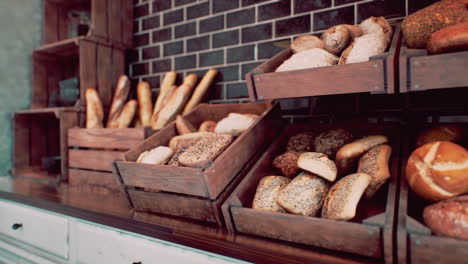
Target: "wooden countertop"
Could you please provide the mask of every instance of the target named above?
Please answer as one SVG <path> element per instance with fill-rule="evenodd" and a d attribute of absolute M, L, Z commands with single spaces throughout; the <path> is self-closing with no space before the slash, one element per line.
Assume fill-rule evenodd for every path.
<path fill-rule="evenodd" d="M 134 212 L 120 192 L 114 192 L 102 187 L 86 186 L 70 186 L 64 183 L 58 187 L 40 184 L 32 181 L 18 178 L 0 177 L 0 198 L 28 205 L 47 210 L 117 228 L 207 251 L 256 263 L 378 263 L 383 261 L 307 246 L 247 235 L 237 234 L 228 234 L 227 230 L 212 225 L 166 216 L 138 212 Z"/>

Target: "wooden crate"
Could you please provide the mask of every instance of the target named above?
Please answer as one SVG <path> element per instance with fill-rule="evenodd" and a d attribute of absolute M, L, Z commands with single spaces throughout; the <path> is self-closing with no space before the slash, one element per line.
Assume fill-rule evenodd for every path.
<path fill-rule="evenodd" d="M 68 174 L 67 168 L 68 150 L 66 135 L 68 128 L 73 127 L 78 125 L 79 108 L 49 108 L 47 109 L 18 111 L 14 113 L 13 118 L 14 147 L 13 150 L 13 164 L 12 175 L 16 177 L 23 177 L 36 180 L 42 182 L 55 184 L 67 180 Z M 60 157 L 60 167 L 59 171 L 53 171 L 46 169 L 47 161 L 42 161 L 48 157 Z"/>
<path fill-rule="evenodd" d="M 405 38 L 403 38 L 400 51 L 399 66 L 400 92 L 404 93 L 409 92 L 421 91 L 433 89 L 450 88 L 464 87 L 468 86 L 467 62 L 468 60 L 468 51 L 454 52 L 450 53 L 429 55 L 425 49 L 408 49 Z"/>
<path fill-rule="evenodd" d="M 123 49 L 132 47 L 133 21 L 133 0 L 43 0 L 43 44 L 48 44 L 58 42 L 78 36 L 70 36 L 69 31 L 70 23 L 69 10 L 78 10 L 88 12 L 91 17 L 89 30 L 86 35 L 87 39 L 113 45 Z"/>
<path fill-rule="evenodd" d="M 59 89 L 59 81 L 73 77 L 79 77 L 80 83 L 80 106 L 85 106 L 85 90 L 88 88 L 96 88 L 99 94 L 105 109 L 109 109 L 111 103 L 113 91 L 119 76 L 125 73 L 125 55 L 123 50 L 110 46 L 86 40 L 83 36 L 47 45 L 35 49 L 33 53 L 32 69 L 33 77 L 32 102 L 32 108 L 35 109 L 48 107 L 48 102 L 51 94 Z"/>
<path fill-rule="evenodd" d="M 225 104 L 217 105 L 201 104 L 184 118 L 197 127 L 205 120 L 211 120 L 218 121 L 227 116 L 230 112 L 264 114 L 257 122 L 241 135 L 207 168 L 203 169 L 175 166 L 143 164 L 135 162 L 140 153 L 158 146 L 167 146 L 171 138 L 177 134 L 174 122 L 164 128 L 137 146 L 125 153 L 124 160 L 116 162 L 116 176 L 122 185 L 124 193 L 137 211 L 147 211 L 189 218 L 223 225 L 223 218 L 220 211 L 220 207 L 238 181 L 245 175 L 244 171 L 249 167 L 249 162 L 253 162 L 255 154 L 264 147 L 276 135 L 279 122 L 279 104 L 271 105 L 267 103 L 249 103 L 245 104 Z"/>
<path fill-rule="evenodd" d="M 68 153 L 69 158 L 68 166 L 69 184 L 74 185 L 95 185 L 104 186 L 110 189 L 119 190 L 119 186 L 112 174 L 112 164 L 116 159 L 121 158 L 126 151 L 139 144 L 155 132 L 150 127 L 132 128 L 99 128 L 91 129 L 74 127 L 68 130 L 68 144 L 69 148 Z"/>
<path fill-rule="evenodd" d="M 406 179 L 406 167 L 409 156 L 415 148 L 415 136 L 421 131 L 429 127 L 428 123 L 420 126 L 415 126 L 410 130 L 415 134 L 411 134 L 404 138 L 402 151 L 401 182 L 400 180 L 399 204 L 397 214 L 396 239 L 397 257 L 398 263 L 410 263 L 414 264 L 419 263 L 465 263 L 468 258 L 468 241 L 454 238 L 438 236 L 433 234 L 430 229 L 423 224 L 422 213 L 424 208 L 431 203 L 421 198 L 411 190 Z M 468 132 L 468 123 L 457 123 L 457 125 L 463 126 Z M 462 145 L 466 148 L 468 145 L 465 143 Z"/>
<path fill-rule="evenodd" d="M 400 27 L 398 24 L 394 29 L 392 41 L 388 51 L 380 56 L 373 57 L 367 62 L 339 65 L 282 72 L 274 72 L 274 70 L 293 54 L 290 48 L 286 49 L 246 74 L 246 78 L 250 99 L 257 100 L 325 95 L 359 93 L 365 92 L 378 93 L 395 93 L 395 86 L 399 47 L 399 43 L 401 39 Z"/>
<path fill-rule="evenodd" d="M 393 236 L 394 212 L 396 204 L 396 193 L 398 170 L 399 142 L 398 129 L 392 125 L 372 125 L 368 124 L 340 125 L 332 125 L 314 124 L 312 120 L 304 124 L 292 124 L 285 128 L 278 139 L 268 148 L 241 183 L 234 191 L 222 207 L 223 213 L 229 231 L 250 234 L 335 250 L 371 257 L 378 259 L 384 259 L 386 263 L 393 263 Z M 362 135 L 379 133 L 389 136 L 392 147 L 392 154 L 390 164 L 391 177 L 371 200 L 362 199 L 359 204 L 355 218 L 349 221 L 337 221 L 313 217 L 251 209 L 251 204 L 260 179 L 269 175 L 278 175 L 271 164 L 274 158 L 284 152 L 288 139 L 293 135 L 299 132 L 306 131 L 320 132 L 332 128 L 343 128 L 349 130 L 355 135 Z"/>

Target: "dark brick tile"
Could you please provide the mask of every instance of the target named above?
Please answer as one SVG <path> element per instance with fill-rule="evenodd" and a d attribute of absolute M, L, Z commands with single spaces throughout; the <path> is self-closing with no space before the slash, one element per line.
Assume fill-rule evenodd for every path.
<path fill-rule="evenodd" d="M 234 66 L 230 66 L 217 68 L 219 71 L 219 80 L 222 81 L 234 81 L 239 80 L 239 65 L 232 65 Z"/>
<path fill-rule="evenodd" d="M 239 7 L 239 1 L 237 0 L 214 0 L 212 1 L 213 9 L 213 13 L 216 13 L 225 11 L 237 8 Z"/>
<path fill-rule="evenodd" d="M 175 6 L 178 6 L 194 2 L 198 1 L 196 0 L 175 0 Z"/>
<path fill-rule="evenodd" d="M 196 55 L 187 55 L 189 56 L 176 57 L 175 60 L 175 70 L 181 70 L 185 69 L 194 68 L 196 67 Z"/>
<path fill-rule="evenodd" d="M 396 0 L 390 1 L 378 1 L 360 4 L 357 7 L 357 14 L 358 18 L 357 19 L 358 23 L 359 23 L 371 16 L 383 16 L 388 19 L 389 18 L 401 17 L 405 16 L 405 0 Z"/>
<path fill-rule="evenodd" d="M 200 81 L 201 79 L 207 71 L 208 70 L 190 70 L 186 72 L 186 75 L 194 73 L 192 74 L 196 74 Z"/>
<path fill-rule="evenodd" d="M 281 42 L 286 42 L 290 43 L 291 42 L 286 39 L 282 39 L 284 40 L 279 40 L 275 41 L 260 43 L 258 45 L 258 53 L 257 55 L 258 59 L 267 59 L 272 57 L 280 52 L 285 48 L 283 47 L 279 47 L 274 43 Z"/>
<path fill-rule="evenodd" d="M 331 7 L 331 0 L 323 0 L 303 1 L 296 1 L 298 0 L 294 1 L 294 13 L 297 13 L 308 12 L 312 11 L 329 7 Z M 335 3 L 336 5 L 336 0 Z"/>
<path fill-rule="evenodd" d="M 166 59 L 162 60 L 154 61 L 152 63 L 152 73 L 157 73 L 170 71 L 171 69 L 171 59 Z"/>
<path fill-rule="evenodd" d="M 211 85 L 208 91 L 204 101 L 207 102 L 210 100 L 215 100 L 224 99 L 224 85 L 214 83 L 216 84 Z"/>
<path fill-rule="evenodd" d="M 227 27 L 232 27 L 246 24 L 250 24 L 255 22 L 255 8 L 248 8 L 250 9 L 245 9 L 231 13 L 227 13 Z"/>
<path fill-rule="evenodd" d="M 410 0 L 412 1 L 408 1 L 408 8 L 409 14 L 410 14 L 421 9 L 426 7 L 434 3 L 440 1 L 438 0 Z"/>
<path fill-rule="evenodd" d="M 159 76 L 156 76 L 146 77 L 141 80 L 148 82 L 150 85 L 150 87 L 159 87 L 160 85 L 160 76 L 158 75 Z M 156 97 L 154 95 L 153 98 L 152 96 L 153 100 L 153 102 Z"/>
<path fill-rule="evenodd" d="M 220 50 L 216 51 L 213 51 L 199 54 L 199 67 L 203 67 L 207 66 L 224 64 L 224 50 Z"/>
<path fill-rule="evenodd" d="M 224 28 L 224 15 L 218 15 L 220 16 L 211 17 L 206 19 L 200 20 L 199 25 L 199 33 L 203 33 L 212 31 L 219 30 Z"/>
<path fill-rule="evenodd" d="M 203 36 L 190 39 L 187 40 L 187 52 L 197 51 L 202 50 L 209 49 L 210 43 L 210 38 L 207 34 L 207 36 Z"/>
<path fill-rule="evenodd" d="M 133 64 L 132 67 L 132 76 L 145 75 L 149 73 L 149 64 L 147 63 L 140 63 L 136 64 Z"/>
<path fill-rule="evenodd" d="M 134 8 L 134 18 L 137 18 L 145 16 L 149 14 L 149 5 L 147 4 L 143 4 L 145 5 L 138 6 Z"/>
<path fill-rule="evenodd" d="M 126 61 L 130 63 L 138 62 L 139 60 L 139 51 L 135 49 L 129 49 L 125 51 Z"/>
<path fill-rule="evenodd" d="M 254 49 L 255 45 L 249 45 L 247 46 L 237 47 L 228 49 L 227 52 L 227 63 L 231 63 L 244 61 L 253 60 L 254 58 Z"/>
<path fill-rule="evenodd" d="M 237 30 L 226 31 L 221 33 L 213 34 L 212 39 L 214 48 L 231 45 L 238 44 L 239 42 L 239 30 L 235 29 Z"/>
<path fill-rule="evenodd" d="M 268 39 L 272 37 L 272 23 L 265 23 L 267 24 L 263 24 L 245 28 L 242 28 L 241 35 L 242 33 L 242 42 L 244 43 L 262 40 L 264 39 Z"/>
<path fill-rule="evenodd" d="M 335 0 L 334 2 L 335 6 L 346 4 L 357 2 L 362 0 Z"/>
<path fill-rule="evenodd" d="M 166 10 L 171 8 L 171 2 L 173 1 L 167 0 L 153 0 L 152 11 L 154 13 L 160 12 L 161 11 Z"/>
<path fill-rule="evenodd" d="M 140 31 L 139 24 L 140 24 L 139 20 L 137 20 L 133 22 L 133 33 L 138 33 Z"/>
<path fill-rule="evenodd" d="M 249 97 L 247 86 L 245 82 L 240 83 L 226 84 L 226 96 L 228 99 L 241 98 Z"/>
<path fill-rule="evenodd" d="M 176 41 L 178 42 L 173 42 L 165 44 L 164 43 L 163 49 L 164 47 L 164 56 L 169 56 L 183 53 L 183 41 Z"/>
<path fill-rule="evenodd" d="M 137 46 L 143 46 L 148 44 L 149 42 L 149 34 L 147 33 L 139 35 L 134 35 L 134 45 Z"/>
<path fill-rule="evenodd" d="M 268 4 L 261 6 L 258 7 L 258 11 L 259 21 L 261 21 L 282 17 L 287 16 L 291 14 L 290 4 L 290 0 L 281 0 L 279 1 L 274 3 Z"/>
<path fill-rule="evenodd" d="M 142 29 L 145 30 L 153 28 L 156 28 L 160 26 L 160 16 L 158 15 L 156 15 L 151 17 L 143 19 L 142 22 Z"/>
<path fill-rule="evenodd" d="M 242 0 L 242 6 L 246 6 L 255 4 L 265 2 L 270 0 Z"/>
<path fill-rule="evenodd" d="M 168 28 L 164 29 L 155 31 L 152 32 L 152 42 L 155 43 L 163 41 L 170 40 L 172 37 L 172 33 L 170 28 Z"/>
<path fill-rule="evenodd" d="M 147 59 L 151 59 L 156 58 L 160 56 L 160 49 L 159 45 L 157 46 L 153 46 L 148 48 L 144 48 L 142 51 L 142 58 L 143 60 Z"/>
<path fill-rule="evenodd" d="M 163 17 L 164 25 L 167 25 L 179 22 L 183 20 L 183 9 L 180 9 L 172 11 L 165 13 Z"/>
<path fill-rule="evenodd" d="M 245 80 L 245 75 L 249 72 L 253 70 L 255 68 L 263 62 L 253 62 L 255 63 L 250 63 L 242 64 L 241 67 L 241 79 L 244 80 Z"/>
<path fill-rule="evenodd" d="M 314 13 L 313 18 L 314 31 L 326 29 L 335 25 L 342 24 L 354 24 L 354 6 L 350 6 L 346 7 L 337 9 Z"/>
<path fill-rule="evenodd" d="M 209 2 L 204 2 L 206 3 L 203 3 L 187 7 L 187 19 L 192 19 L 208 15 L 209 13 Z"/>
<path fill-rule="evenodd" d="M 175 38 L 185 37 L 188 36 L 195 35 L 196 33 L 196 22 L 191 22 L 189 23 L 183 24 L 175 27 Z"/>
<path fill-rule="evenodd" d="M 296 34 L 310 32 L 311 30 L 311 21 L 310 16 L 309 14 L 301 16 L 287 19 L 276 21 L 276 36 L 279 37 L 283 36 Z"/>

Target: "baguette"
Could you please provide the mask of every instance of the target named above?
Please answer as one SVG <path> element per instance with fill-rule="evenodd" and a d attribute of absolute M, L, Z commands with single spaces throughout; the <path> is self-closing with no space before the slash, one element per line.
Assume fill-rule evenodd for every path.
<path fill-rule="evenodd" d="M 202 132 L 214 132 L 214 130 L 217 124 L 217 122 L 211 120 L 207 120 L 203 122 L 202 123 L 197 131 Z"/>
<path fill-rule="evenodd" d="M 169 147 L 175 151 L 176 151 L 181 148 L 195 143 L 203 137 L 215 133 L 203 132 L 196 132 L 194 133 L 186 134 L 173 137 L 170 141 L 169 143 Z"/>
<path fill-rule="evenodd" d="M 110 128 L 114 128 L 118 127 L 119 117 L 122 110 L 127 99 L 128 94 L 130 89 L 130 82 L 126 74 L 119 77 L 115 90 L 112 103 L 110 108 L 108 121 L 106 127 Z"/>
<path fill-rule="evenodd" d="M 324 178 L 331 182 L 335 181 L 337 174 L 337 169 L 335 163 L 331 160 L 324 154 L 315 152 L 305 152 L 300 155 L 297 161 L 298 167 L 305 170 Z"/>
<path fill-rule="evenodd" d="M 185 166 L 199 168 L 205 168 L 211 165 L 212 162 L 230 145 L 233 140 L 233 136 L 225 134 L 210 133 L 210 134 L 203 137 L 199 140 L 193 145 L 187 148 L 187 150 L 181 154 L 178 158 L 179 163 Z"/>
<path fill-rule="evenodd" d="M 466 22 L 446 27 L 433 33 L 430 38 L 426 46 L 427 49 L 430 54 L 434 54 L 447 52 L 468 50 L 468 22 Z"/>
<path fill-rule="evenodd" d="M 144 126 L 151 126 L 151 121 L 153 106 L 152 108 L 151 89 L 149 83 L 145 82 L 139 82 L 137 88 L 137 93 L 139 109 L 139 119 L 141 122 L 143 127 Z"/>
<path fill-rule="evenodd" d="M 103 110 L 102 103 L 97 92 L 94 88 L 88 88 L 85 93 L 86 99 L 86 128 L 102 128 L 103 126 L 103 120 L 104 114 Z"/>
<path fill-rule="evenodd" d="M 179 114 L 185 104 L 193 89 L 195 82 L 196 84 L 197 76 L 194 74 L 190 74 L 184 79 L 184 83 L 176 89 L 167 103 L 161 110 L 157 115 L 156 122 L 152 124 L 153 129 L 157 130 L 162 128 L 170 122 L 175 119 L 176 115 Z"/>
<path fill-rule="evenodd" d="M 164 107 L 167 103 L 168 101 L 177 89 L 178 88 L 176 85 L 172 85 L 169 89 L 167 93 L 167 97 L 166 95 L 164 99 L 162 99 L 161 107 Z M 161 109 L 160 108 L 157 112 L 153 112 L 153 114 L 151 118 L 151 125 L 155 123 L 157 121 L 158 115 Z"/>
<path fill-rule="evenodd" d="M 184 119 L 181 115 L 177 115 L 175 125 L 176 123 L 176 128 L 179 134 L 181 135 L 193 133 L 197 132 L 197 131 L 190 122 Z"/>
<path fill-rule="evenodd" d="M 365 197 L 369 200 L 386 181 L 386 180 L 391 177 L 388 164 L 390 157 L 392 149 L 389 145 L 382 144 L 372 148 L 365 154 L 359 159 L 358 173 L 365 173 L 371 176 L 372 180 L 365 192 Z"/>
<path fill-rule="evenodd" d="M 285 212 L 285 210 L 277 204 L 277 198 L 280 190 L 285 186 L 292 181 L 288 178 L 281 176 L 266 176 L 261 179 L 257 187 L 254 198 L 252 204 L 252 208 L 259 210 L 264 210 L 276 212 Z"/>
<path fill-rule="evenodd" d="M 167 101 L 171 94 L 174 89 L 173 86 L 174 86 L 177 75 L 178 74 L 174 71 L 168 71 L 164 76 L 163 80 L 161 84 L 159 95 L 154 105 L 153 114 L 153 116 L 161 110 L 164 105 L 164 102 L 168 102 Z"/>
<path fill-rule="evenodd" d="M 136 100 L 132 100 L 128 101 L 125 105 L 119 117 L 118 122 L 118 128 L 127 128 L 133 120 L 135 116 L 137 109 L 138 104 Z"/>
<path fill-rule="evenodd" d="M 183 115 L 185 115 L 189 113 L 195 107 L 200 103 L 214 79 L 218 73 L 218 70 L 214 69 L 209 69 L 203 77 L 202 79 L 195 89 L 193 94 L 192 96 L 186 105 L 183 111 Z"/>

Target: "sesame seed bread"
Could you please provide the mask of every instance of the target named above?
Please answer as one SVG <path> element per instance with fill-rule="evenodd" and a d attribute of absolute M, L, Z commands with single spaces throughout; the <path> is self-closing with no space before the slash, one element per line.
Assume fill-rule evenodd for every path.
<path fill-rule="evenodd" d="M 276 200 L 280 190 L 292 180 L 283 176 L 266 176 L 261 179 L 257 187 L 255 195 L 252 204 L 252 209 L 257 209 L 278 212 L 285 212 L 285 210 L 277 204 Z"/>
<path fill-rule="evenodd" d="M 226 134 L 211 133 L 203 137 L 199 140 L 193 145 L 187 148 L 178 158 L 179 163 L 184 166 L 202 168 L 206 168 L 230 145 L 233 140 L 233 136 Z"/>
<path fill-rule="evenodd" d="M 181 135 L 175 136 L 171 139 L 169 143 L 169 147 L 175 151 L 182 147 L 185 147 L 194 143 L 195 143 L 203 137 L 215 133 L 203 132 L 194 132 L 196 133 L 192 133 Z"/>
<path fill-rule="evenodd" d="M 327 155 L 321 153 L 313 152 L 305 152 L 300 155 L 297 162 L 298 167 L 302 169 L 310 172 L 326 179 L 331 182 L 335 181 L 337 174 L 337 169 L 335 164 L 332 160 L 328 159 Z"/>

